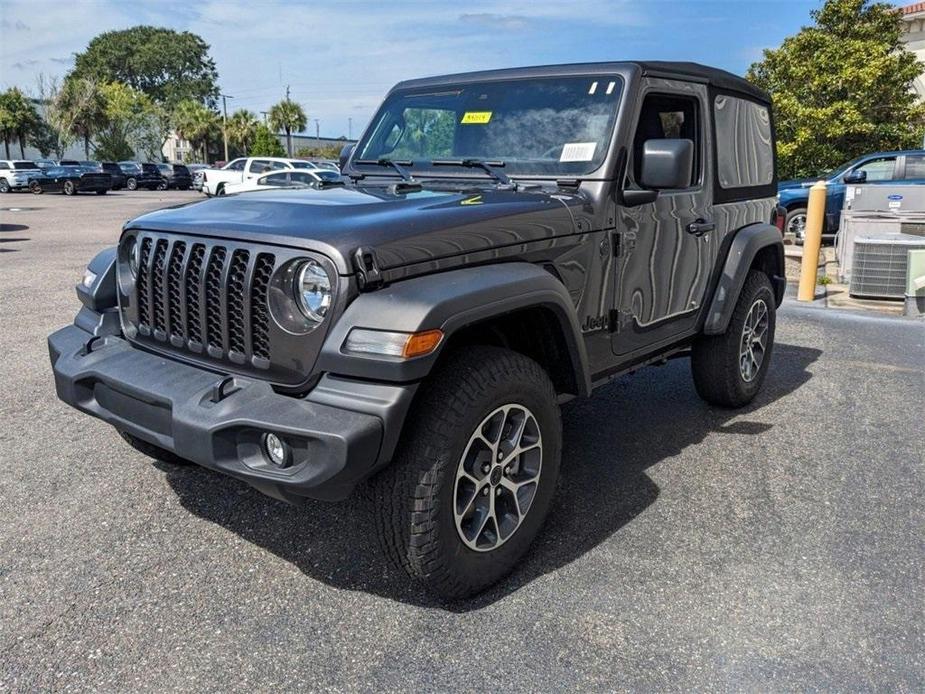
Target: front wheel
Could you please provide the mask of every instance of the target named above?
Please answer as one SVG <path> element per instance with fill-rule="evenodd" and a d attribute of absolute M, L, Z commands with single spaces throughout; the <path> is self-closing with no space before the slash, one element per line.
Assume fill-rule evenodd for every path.
<path fill-rule="evenodd" d="M 758 393 L 766 376 L 770 363 L 776 324 L 776 303 L 774 293 L 767 275 L 753 269 L 747 276 L 725 334 L 700 338 L 693 346 L 691 360 L 694 382 L 697 392 L 706 402 L 723 407 L 738 408 L 748 404 Z"/>
<path fill-rule="evenodd" d="M 31 181 L 29 188 L 30 192 L 36 195 L 42 194 L 43 190 L 40 184 L 36 181 Z"/>
<path fill-rule="evenodd" d="M 804 208 L 796 208 L 788 211 L 785 220 L 785 233 L 793 234 L 795 240 L 798 244 L 802 244 L 805 237 L 805 233 L 807 217 L 807 210 Z"/>
<path fill-rule="evenodd" d="M 220 183 L 217 188 L 215 195 L 218 196 L 223 196 L 226 194 L 225 191 L 225 187 L 224 183 Z"/>
<path fill-rule="evenodd" d="M 126 182 L 126 186 L 129 191 L 135 191 L 138 187 L 136 178 L 128 178 Z"/>
<path fill-rule="evenodd" d="M 411 414 L 394 462 L 374 480 L 377 525 L 384 549 L 394 563 L 443 599 L 459 599 L 480 591 L 507 575 L 527 551 L 548 513 L 558 477 L 561 448 L 561 424 L 555 390 L 547 374 L 536 362 L 520 354 L 493 347 L 478 347 L 452 354 L 425 386 Z"/>
<path fill-rule="evenodd" d="M 0 194 L 10 193 L 11 187 L 9 183 L 6 179 L 0 178 Z"/>
<path fill-rule="evenodd" d="M 74 182 L 69 180 L 64 182 L 63 189 L 63 194 L 70 196 L 75 195 L 77 190 Z"/>
<path fill-rule="evenodd" d="M 156 190 L 161 191 L 167 190 L 168 188 L 168 183 L 163 181 L 156 185 Z"/>

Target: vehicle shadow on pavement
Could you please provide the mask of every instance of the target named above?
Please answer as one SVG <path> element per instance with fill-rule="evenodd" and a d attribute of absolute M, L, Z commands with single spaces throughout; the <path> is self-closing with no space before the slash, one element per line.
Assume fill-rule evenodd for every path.
<path fill-rule="evenodd" d="M 564 447 L 558 494 L 546 523 L 530 552 L 511 576 L 473 599 L 445 605 L 433 599 L 415 584 L 389 566 L 376 541 L 373 505 L 365 486 L 346 501 L 336 504 L 312 501 L 298 508 L 269 498 L 238 481 L 196 466 L 179 466 L 156 462 L 185 508 L 296 565 L 305 575 L 340 589 L 365 591 L 405 603 L 464 612 L 484 608 L 544 575 L 557 570 L 582 557 L 644 511 L 658 498 L 659 488 L 645 472 L 650 467 L 677 454 L 715 432 L 751 436 L 767 430 L 773 425 L 742 419 L 800 388 L 811 376 L 807 368 L 820 357 L 821 350 L 777 344 L 764 389 L 749 407 L 733 411 L 710 407 L 698 398 L 693 388 L 688 358 L 674 360 L 662 367 L 646 369 L 597 390 L 593 398 L 563 407 Z"/>
<path fill-rule="evenodd" d="M 23 224 L 12 224 L 0 223 L 0 232 L 6 232 L 21 231 L 28 230 L 30 226 Z"/>

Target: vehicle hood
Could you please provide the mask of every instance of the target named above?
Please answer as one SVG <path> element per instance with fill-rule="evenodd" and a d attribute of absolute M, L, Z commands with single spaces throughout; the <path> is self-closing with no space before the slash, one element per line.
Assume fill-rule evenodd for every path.
<path fill-rule="evenodd" d="M 778 186 L 779 190 L 791 189 L 808 188 L 819 179 L 817 178 L 807 178 L 803 179 L 798 179 L 783 181 L 779 181 Z"/>
<path fill-rule="evenodd" d="M 350 259 L 358 247 L 373 249 L 382 270 L 542 241 L 577 232 L 570 207 L 587 204 L 584 197 L 551 189 L 503 190 L 492 188 L 459 190 L 433 189 L 402 193 L 389 186 L 349 187 L 322 189 L 263 190 L 222 197 L 150 213 L 129 222 L 125 229 L 147 229 L 301 247 L 329 254 L 343 273 L 353 273 Z"/>

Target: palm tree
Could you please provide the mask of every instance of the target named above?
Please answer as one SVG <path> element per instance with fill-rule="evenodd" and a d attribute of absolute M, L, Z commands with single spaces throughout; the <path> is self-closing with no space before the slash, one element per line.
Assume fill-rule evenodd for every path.
<path fill-rule="evenodd" d="M 203 156 L 203 162 L 208 162 L 208 143 L 212 135 L 219 126 L 218 115 L 199 102 L 192 100 L 185 100 L 179 103 L 173 114 L 173 124 L 178 136 L 189 141 L 195 149 L 201 148 Z"/>
<path fill-rule="evenodd" d="M 5 145 L 6 157 L 9 158 L 9 142 L 15 138 L 19 140 L 21 155 L 24 159 L 24 148 L 27 137 L 38 130 L 40 123 L 40 119 L 32 102 L 17 88 L 13 87 L 0 95 L 0 132 Z"/>
<path fill-rule="evenodd" d="M 258 123 L 256 115 L 245 109 L 240 109 L 233 114 L 228 121 L 227 129 L 229 138 L 231 142 L 241 149 L 246 156 L 247 153 L 254 140 Z"/>
<path fill-rule="evenodd" d="M 286 133 L 287 141 L 287 150 L 290 158 L 293 154 L 292 137 L 292 131 L 298 132 L 304 130 L 307 124 L 307 118 L 305 112 L 299 104 L 291 101 L 288 98 L 271 107 L 269 114 L 270 125 L 277 132 L 282 130 Z"/>
<path fill-rule="evenodd" d="M 90 142 L 92 137 L 103 129 L 106 123 L 105 100 L 98 82 L 91 79 L 71 78 L 65 80 L 57 95 L 54 110 L 58 126 L 69 135 L 81 139 L 85 149 L 85 156 L 89 159 Z"/>

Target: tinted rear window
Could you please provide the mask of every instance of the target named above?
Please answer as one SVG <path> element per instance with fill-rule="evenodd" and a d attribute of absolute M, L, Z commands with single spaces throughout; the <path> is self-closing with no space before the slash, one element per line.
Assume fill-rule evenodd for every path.
<path fill-rule="evenodd" d="M 175 174 L 183 176 L 190 176 L 190 171 L 186 166 L 180 165 L 174 165 L 173 169 Z"/>
<path fill-rule="evenodd" d="M 18 161 L 13 163 L 13 169 L 18 169 L 20 170 L 27 169 L 25 170 L 38 168 L 36 164 L 30 161 Z"/>

